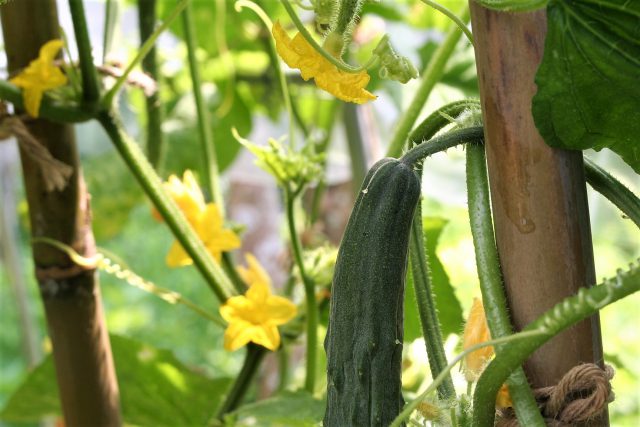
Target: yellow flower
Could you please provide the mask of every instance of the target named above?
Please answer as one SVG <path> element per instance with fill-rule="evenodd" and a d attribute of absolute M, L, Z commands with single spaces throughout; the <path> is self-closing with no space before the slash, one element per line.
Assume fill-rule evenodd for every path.
<path fill-rule="evenodd" d="M 280 336 L 277 326 L 285 323 L 295 317 L 297 310 L 295 305 L 287 299 L 279 296 L 272 295 L 270 289 L 270 281 L 263 269 L 254 257 L 247 255 L 248 269 L 243 269 L 250 286 L 245 295 L 230 297 L 220 309 L 220 315 L 229 323 L 224 336 L 224 346 L 227 351 L 234 351 L 250 342 L 261 345 L 270 350 L 274 351 L 280 346 Z"/>
<path fill-rule="evenodd" d="M 241 242 L 238 236 L 231 230 L 223 229 L 223 219 L 217 206 L 213 203 L 209 203 L 191 223 L 194 229 L 203 242 L 207 250 L 215 260 L 219 263 L 221 259 L 222 252 L 229 251 L 240 247 Z M 175 241 L 172 246 L 166 258 L 167 266 L 174 267 L 178 267 L 192 264 L 192 260 L 182 247 L 178 241 Z"/>
<path fill-rule="evenodd" d="M 40 105 L 44 92 L 67 84 L 67 78 L 58 67 L 54 65 L 54 59 L 57 54 L 63 45 L 63 40 L 55 39 L 46 43 L 40 48 L 39 57 L 31 62 L 28 67 L 9 81 L 19 87 L 23 88 L 23 96 L 25 108 L 28 114 L 34 117 L 38 117 Z"/>
<path fill-rule="evenodd" d="M 463 347 L 465 350 L 474 345 L 489 341 L 491 337 L 487 323 L 482 301 L 475 297 L 474 299 L 464 331 L 463 338 Z M 494 350 L 492 346 L 487 346 L 473 352 L 465 357 L 465 377 L 468 382 L 473 382 L 477 380 L 486 365 L 494 354 Z M 496 407 L 503 408 L 513 406 L 507 384 L 503 384 L 496 397 Z"/>
<path fill-rule="evenodd" d="M 188 170 L 184 172 L 182 180 L 172 174 L 163 185 L 164 189 L 178 206 L 196 233 L 203 242 L 207 250 L 217 262 L 221 261 L 222 252 L 229 251 L 240 247 L 240 239 L 232 230 L 224 229 L 222 216 L 217 206 L 213 203 L 205 204 L 204 197 L 200 188 L 192 172 Z M 192 264 L 192 260 L 182 247 L 178 241 L 174 242 L 166 258 L 166 263 L 171 267 L 178 267 Z M 152 214 L 158 221 L 162 220 L 157 210 L 153 209 Z"/>
<path fill-rule="evenodd" d="M 491 339 L 490 332 L 487 324 L 482 301 L 475 297 L 464 329 L 463 340 L 463 349 L 467 349 L 474 345 L 482 343 Z M 465 357 L 465 376 L 468 382 L 474 382 L 479 376 L 483 369 L 494 353 L 493 347 L 489 346 L 475 351 Z"/>
<path fill-rule="evenodd" d="M 371 78 L 365 70 L 355 73 L 349 73 L 339 69 L 314 49 L 299 32 L 292 39 L 288 36 L 278 21 L 273 24 L 272 32 L 275 40 L 278 53 L 289 67 L 300 69 L 302 77 L 305 81 L 314 78 L 317 86 L 344 101 L 361 104 L 377 98 L 369 92 L 365 88 Z"/>
<path fill-rule="evenodd" d="M 190 224 L 195 225 L 198 221 L 205 208 L 205 203 L 203 194 L 192 172 L 188 170 L 184 172 L 182 182 L 177 176 L 173 175 L 169 177 L 168 181 L 163 184 L 165 190 L 178 206 L 188 220 Z M 154 208 L 151 213 L 157 220 L 161 221 L 162 219 L 158 211 Z"/>
<path fill-rule="evenodd" d="M 496 397 L 496 407 L 501 408 L 506 408 L 514 406 L 512 402 L 507 384 L 503 384 L 498 393 Z"/>
<path fill-rule="evenodd" d="M 265 283 L 270 286 L 270 279 L 268 275 L 256 258 L 252 254 L 248 253 L 245 256 L 248 266 L 247 268 L 240 266 L 237 269 L 240 276 L 243 280 L 246 283 L 250 286 L 256 283 Z"/>

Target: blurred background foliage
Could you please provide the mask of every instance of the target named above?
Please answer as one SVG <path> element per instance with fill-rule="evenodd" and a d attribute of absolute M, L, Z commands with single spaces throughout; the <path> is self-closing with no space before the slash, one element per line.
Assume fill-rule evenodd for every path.
<path fill-rule="evenodd" d="M 103 301 L 119 373 L 131 373 L 129 378 L 120 377 L 123 399 L 147 393 L 150 399 L 161 390 L 190 390 L 189 396 L 212 393 L 238 372 L 244 352 L 227 353 L 222 346 L 222 329 L 179 306 L 172 306 L 109 275 L 101 274 Z M 269 34 L 251 11 L 236 12 L 230 0 L 200 1 L 193 2 L 200 68 L 221 170 L 252 176 L 256 170 L 245 170 L 240 158 L 241 147 L 231 135 L 232 126 L 250 140 L 262 142 L 285 133 L 286 119 L 267 47 Z M 98 245 L 117 255 L 135 272 L 156 284 L 175 290 L 208 310 L 217 311 L 217 302 L 194 268 L 168 269 L 163 260 L 173 239 L 166 227 L 152 219 L 148 202 L 97 125 L 88 123 L 76 127 L 84 172 L 92 198 L 94 229 Z M 473 297 L 479 295 L 473 250 L 466 209 L 463 150 L 451 150 L 445 155 L 437 155 L 425 162 L 423 209 L 432 257 L 433 274 L 449 352 L 456 353 L 457 337 Z M 189 169 L 202 170 L 196 116 L 180 19 L 159 40 L 160 94 L 165 113 L 166 155 L 161 170 L 163 177 Z M 387 31 L 400 54 L 408 56 L 421 70 L 441 40 L 449 20 L 420 3 L 409 0 L 367 2 L 355 39 L 353 59 L 362 63 L 383 33 Z M 640 426 L 640 348 L 638 341 L 637 295 L 606 308 L 601 314 L 606 361 L 617 369 L 613 384 L 617 399 L 609 408 L 613 426 Z M 640 232 L 604 199 L 590 190 L 589 199 L 597 275 L 605 278 L 640 255 Z M 327 95 L 304 83 L 295 72 L 288 73 L 293 97 L 307 126 L 328 131 L 328 183 L 349 180 L 349 161 L 341 106 L 336 108 Z M 30 371 L 22 351 L 18 309 L 4 262 L 0 268 L 0 406 L 4 407 Z M 374 69 L 369 87 L 380 98 L 365 108 L 367 161 L 369 165 L 382 154 L 395 122 L 417 88 L 415 80 L 404 86 L 379 79 Z M 307 394 L 289 393 L 246 406 L 228 419 L 229 425 L 251 425 L 258 418 L 266 425 L 310 425 L 322 415 L 323 406 Z M 426 115 L 446 102 L 478 96 L 473 51 L 466 40 L 462 40 L 422 114 Z M 39 342 L 43 355 L 50 351 L 29 250 L 26 208 L 17 168 L 13 168 L 17 205 L 7 207 L 19 211 L 18 247 Z M 425 352 L 410 288 L 407 293 L 406 340 L 414 342 L 406 346 L 405 387 L 414 392 L 429 379 Z M 120 1 L 109 57 L 125 61 L 133 56 L 138 44 L 135 1 Z M 144 140 L 144 97 L 139 90 L 129 89 L 120 104 L 127 127 L 140 142 Z M 55 411 L 56 399 L 46 399 L 57 392 L 49 379 L 52 372 L 51 364 L 40 366 L 33 386 L 40 390 L 42 399 L 30 407 L 33 415 L 20 421 L 31 422 L 40 414 Z M 586 153 L 639 193 L 637 176 L 610 152 Z M 97 50 L 102 44 L 104 1 L 87 1 L 91 35 Z M 278 1 L 258 1 L 271 18 L 289 22 Z M 66 2 L 59 2 L 62 27 L 71 28 Z M 156 415 L 198 425 L 195 418 L 179 418 L 168 409 Z M 134 410 L 128 421 L 143 425 L 154 424 Z M 18 412 L 27 395 L 18 395 L 8 409 Z M 159 16 L 166 16 L 175 3 L 161 0 Z M 305 407 L 310 411 L 291 420 L 289 408 Z M 439 1 L 453 10 L 461 9 L 462 0 Z M 271 134 L 256 123 L 267 120 L 279 134 Z M 294 371 L 291 390 L 302 383 L 302 372 Z M 149 390 L 131 388 L 129 384 L 149 380 Z M 203 410 L 198 402 L 188 402 L 196 418 Z M 252 391 L 252 397 L 261 396 L 259 387 Z M 139 358 L 148 351 L 158 356 Z M 152 379 L 168 378 L 166 385 Z M 142 399 L 137 408 L 150 404 Z M 464 387 L 461 376 L 455 383 Z"/>

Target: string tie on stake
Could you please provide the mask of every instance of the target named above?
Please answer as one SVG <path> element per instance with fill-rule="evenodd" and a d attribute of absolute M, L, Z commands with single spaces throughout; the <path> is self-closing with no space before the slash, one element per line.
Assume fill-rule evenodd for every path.
<path fill-rule="evenodd" d="M 577 365 L 566 373 L 558 383 L 554 386 L 545 387 L 534 390 L 535 398 L 548 426 L 557 427 L 587 427 L 603 413 L 607 406 L 614 398 L 610 383 L 614 373 L 613 367 L 606 365 L 604 369 L 592 363 Z M 509 408 L 500 412 L 496 426 L 503 427 L 516 427 L 520 426 L 516 418 L 513 409 Z"/>

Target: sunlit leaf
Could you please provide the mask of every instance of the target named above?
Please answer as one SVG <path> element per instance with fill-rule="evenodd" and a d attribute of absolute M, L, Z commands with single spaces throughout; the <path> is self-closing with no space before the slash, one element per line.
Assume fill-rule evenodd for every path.
<path fill-rule="evenodd" d="M 170 351 L 158 349 L 122 336 L 112 335 L 110 337 L 120 390 L 123 420 L 128 424 L 147 426 L 206 425 L 215 412 L 230 383 L 229 379 L 211 379 L 195 373 L 177 360 Z M 10 398 L 0 414 L 0 419 L 8 422 L 35 423 L 47 416 L 60 416 L 61 412 L 52 358 L 50 354 L 26 379 Z"/>
<path fill-rule="evenodd" d="M 536 76 L 538 91 L 533 100 L 533 113 L 536 124 L 546 143 L 554 147 L 580 150 L 609 148 L 621 156 L 636 172 L 640 173 L 640 145 L 638 138 L 640 127 L 638 116 L 640 109 L 640 11 L 640 2 L 625 0 L 554 0 L 549 5 L 547 12 L 548 26 L 543 59 Z"/>
<path fill-rule="evenodd" d="M 274 397 L 251 404 L 243 406 L 227 418 L 227 426 L 239 427 L 244 426 L 267 427 L 313 427 L 318 425 L 323 418 L 325 407 L 325 402 L 314 398 L 309 393 L 302 391 L 298 392 L 284 392 Z"/>
<path fill-rule="evenodd" d="M 438 317 L 441 323 L 443 338 L 452 333 L 457 334 L 461 331 L 464 322 L 461 305 L 457 298 L 443 265 L 438 257 L 436 252 L 439 239 L 445 226 L 447 225 L 448 221 L 442 218 L 432 217 L 424 217 L 423 222 L 425 241 L 425 249 L 427 254 L 432 280 L 432 287 L 438 312 Z"/>

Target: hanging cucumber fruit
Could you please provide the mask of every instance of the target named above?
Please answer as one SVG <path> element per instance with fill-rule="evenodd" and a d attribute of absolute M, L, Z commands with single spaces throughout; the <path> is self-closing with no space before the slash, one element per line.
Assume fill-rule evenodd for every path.
<path fill-rule="evenodd" d="M 451 132 L 424 143 L 410 150 L 400 159 L 386 158 L 376 163 L 367 174 L 348 222 L 340 247 L 333 280 L 329 327 L 325 341 L 327 357 L 327 405 L 323 425 L 327 427 L 362 426 L 388 426 L 398 415 L 404 404 L 401 389 L 401 370 L 404 306 L 404 287 L 407 265 L 409 239 L 413 215 L 420 197 L 420 179 L 413 167 L 414 163 L 434 153 L 465 142 L 479 142 L 482 138 L 482 128 L 476 127 Z"/>

